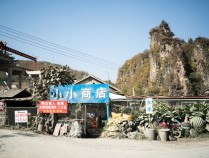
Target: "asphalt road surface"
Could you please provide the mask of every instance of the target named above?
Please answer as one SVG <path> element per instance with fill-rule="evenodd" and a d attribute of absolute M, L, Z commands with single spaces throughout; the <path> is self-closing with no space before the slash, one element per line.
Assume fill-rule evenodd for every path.
<path fill-rule="evenodd" d="M 87 139 L 81 139 L 65 137 L 57 137 L 49 135 L 38 134 L 33 132 L 28 131 L 24 131 L 10 130 L 0 129 L 0 158 L 209 158 L 209 139 L 195 138 L 182 141 L 169 142 L 153 141 L 144 140 L 112 139 L 103 138 Z"/>

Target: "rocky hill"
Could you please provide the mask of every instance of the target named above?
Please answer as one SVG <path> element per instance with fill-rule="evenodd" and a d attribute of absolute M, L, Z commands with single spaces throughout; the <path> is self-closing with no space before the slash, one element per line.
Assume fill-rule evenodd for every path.
<path fill-rule="evenodd" d="M 199 37 L 194 40 L 190 39 L 186 42 L 178 38 L 174 37 L 174 33 L 170 29 L 169 25 L 163 20 L 160 25 L 150 30 L 150 49 L 138 54 L 132 58 L 126 61 L 122 67 L 118 70 L 117 85 L 120 90 L 127 95 L 132 95 L 134 89 L 135 95 L 153 95 L 176 96 L 186 96 L 207 95 L 206 93 L 209 88 L 209 38 Z"/>

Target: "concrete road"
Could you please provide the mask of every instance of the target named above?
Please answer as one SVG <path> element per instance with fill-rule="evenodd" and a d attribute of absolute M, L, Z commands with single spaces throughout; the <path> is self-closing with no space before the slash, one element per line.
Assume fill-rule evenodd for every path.
<path fill-rule="evenodd" d="M 98 138 L 94 139 L 78 139 L 66 137 L 57 137 L 46 135 L 38 134 L 28 131 L 24 131 L 10 130 L 0 129 L 0 158 L 65 158 L 126 158 L 178 158 L 209 158 L 209 139 L 190 139 L 185 141 L 165 142 L 158 141 L 138 140 L 131 140 L 125 139 L 121 140 L 115 139 Z"/>

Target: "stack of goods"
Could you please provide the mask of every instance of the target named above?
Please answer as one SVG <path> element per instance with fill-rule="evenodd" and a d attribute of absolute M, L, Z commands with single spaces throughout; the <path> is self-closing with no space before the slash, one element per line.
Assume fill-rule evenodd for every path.
<path fill-rule="evenodd" d="M 58 122 L 55 127 L 53 134 L 55 136 L 66 136 L 70 137 L 79 138 L 83 137 L 83 126 L 81 122 L 82 122 L 82 121 L 78 119 L 74 119 L 64 118 L 66 119 L 62 119 L 58 120 Z"/>
<path fill-rule="evenodd" d="M 82 126 L 80 122 L 79 121 L 75 121 L 71 123 L 73 124 L 70 125 L 70 130 L 68 136 L 71 137 L 77 138 L 81 138 L 83 133 L 82 132 Z"/>
<path fill-rule="evenodd" d="M 103 131 L 101 135 L 101 137 L 121 138 L 124 138 L 137 139 L 137 138 L 139 134 L 136 130 L 136 126 L 134 122 L 132 120 L 132 116 L 130 115 L 118 113 L 113 113 L 112 111 L 112 118 L 109 119 L 106 126 Z"/>

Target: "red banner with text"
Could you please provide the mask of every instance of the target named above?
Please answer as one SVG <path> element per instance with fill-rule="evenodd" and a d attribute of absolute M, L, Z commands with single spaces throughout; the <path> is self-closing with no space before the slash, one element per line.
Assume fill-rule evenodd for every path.
<path fill-rule="evenodd" d="M 56 100 L 50 101 L 50 100 L 48 101 L 39 101 L 38 106 L 38 111 L 44 113 L 67 113 L 68 109 L 68 104 L 66 100 Z"/>

